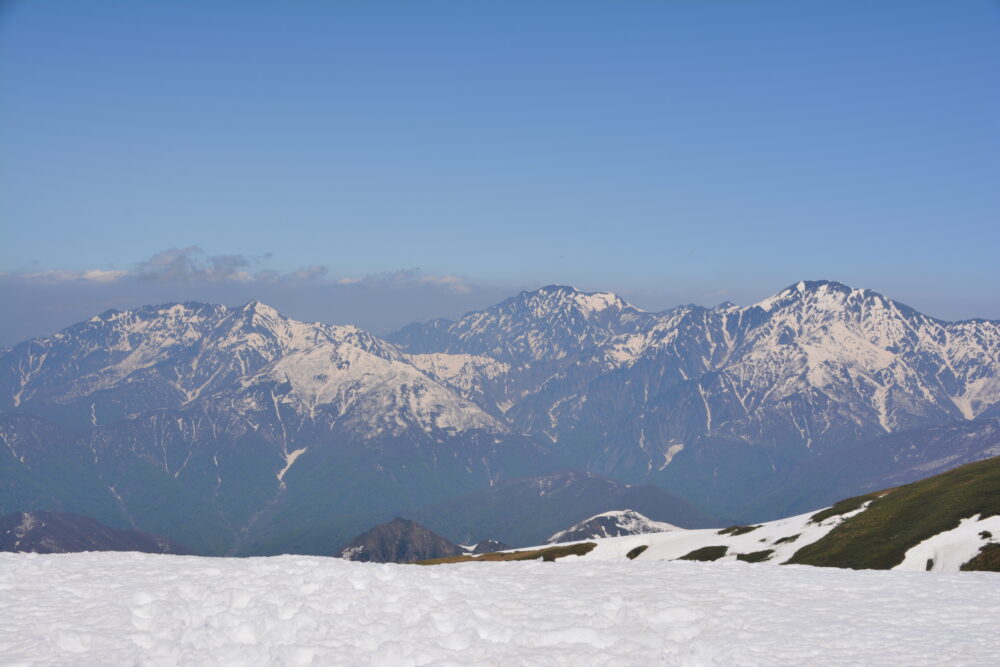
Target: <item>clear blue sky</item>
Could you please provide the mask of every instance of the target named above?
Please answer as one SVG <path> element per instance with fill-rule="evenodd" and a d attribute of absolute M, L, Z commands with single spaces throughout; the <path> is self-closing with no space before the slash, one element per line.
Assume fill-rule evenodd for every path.
<path fill-rule="evenodd" d="M 881 291 L 941 317 L 1000 316 L 1000 3 L 986 1 L 592 2 L 67 2 L 6 2 L 0 16 L 0 270 L 11 276 L 49 271 L 129 270 L 162 250 L 199 245 L 207 257 L 233 254 L 281 275 L 312 264 L 327 267 L 330 281 L 418 267 L 431 276 L 459 276 L 473 286 L 523 287 L 556 282 L 629 293 L 648 307 L 760 298 L 802 278 L 828 278 Z"/>

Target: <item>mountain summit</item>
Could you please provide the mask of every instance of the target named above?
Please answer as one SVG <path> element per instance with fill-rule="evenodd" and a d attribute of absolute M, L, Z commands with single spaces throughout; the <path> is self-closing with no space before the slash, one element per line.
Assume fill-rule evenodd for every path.
<path fill-rule="evenodd" d="M 388 523 L 377 526 L 357 537 L 339 551 L 335 556 L 349 560 L 385 563 L 389 562 L 406 563 L 436 558 L 443 558 L 465 554 L 464 549 L 415 522 L 397 517 Z"/>
<path fill-rule="evenodd" d="M 662 532 L 680 529 L 676 526 L 663 522 L 656 522 L 633 510 L 627 509 L 607 512 L 593 516 L 578 523 L 549 537 L 545 542 L 549 544 L 601 538 Z"/>

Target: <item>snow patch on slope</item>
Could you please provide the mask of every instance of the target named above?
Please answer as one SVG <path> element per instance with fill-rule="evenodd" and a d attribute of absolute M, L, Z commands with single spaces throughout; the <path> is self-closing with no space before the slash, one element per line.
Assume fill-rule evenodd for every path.
<path fill-rule="evenodd" d="M 978 515 L 963 519 L 956 528 L 935 535 L 908 550 L 903 561 L 892 569 L 898 570 L 925 571 L 929 562 L 933 563 L 929 570 L 937 572 L 945 571 L 949 572 L 958 571 L 961 566 L 977 555 L 984 544 L 1000 539 L 1000 516 L 993 516 L 983 519 Z M 989 533 L 993 537 L 982 537 L 983 532 Z"/>

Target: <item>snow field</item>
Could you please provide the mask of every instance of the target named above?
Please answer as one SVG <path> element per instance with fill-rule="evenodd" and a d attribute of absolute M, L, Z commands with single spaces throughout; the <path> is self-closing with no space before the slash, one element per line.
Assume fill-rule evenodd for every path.
<path fill-rule="evenodd" d="M 880 572 L 720 563 L 564 560 L 559 562 L 472 563 L 446 566 L 379 565 L 305 556 L 245 559 L 217 559 L 118 553 L 88 553 L 62 555 L 0 554 L 0 663 L 7 665 L 149 664 L 154 665 L 519 665 L 733 665 L 817 664 L 846 665 L 999 664 L 1000 575 L 989 573 Z"/>

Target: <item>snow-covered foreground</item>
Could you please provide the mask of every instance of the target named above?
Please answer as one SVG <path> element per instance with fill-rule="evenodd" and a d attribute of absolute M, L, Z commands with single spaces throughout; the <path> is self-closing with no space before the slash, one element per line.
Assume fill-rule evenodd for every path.
<path fill-rule="evenodd" d="M 335 559 L 291 556 L 253 559 L 215 559 L 123 553 L 88 553 L 63 555 L 0 554 L 0 662 L 4 664 L 282 664 L 287 665 L 560 664 L 768 664 L 999 664 L 1000 574 L 853 571 L 792 566 L 762 567 L 738 563 L 594 561 L 572 558 L 557 562 L 473 563 L 432 567 L 364 564 Z"/>

